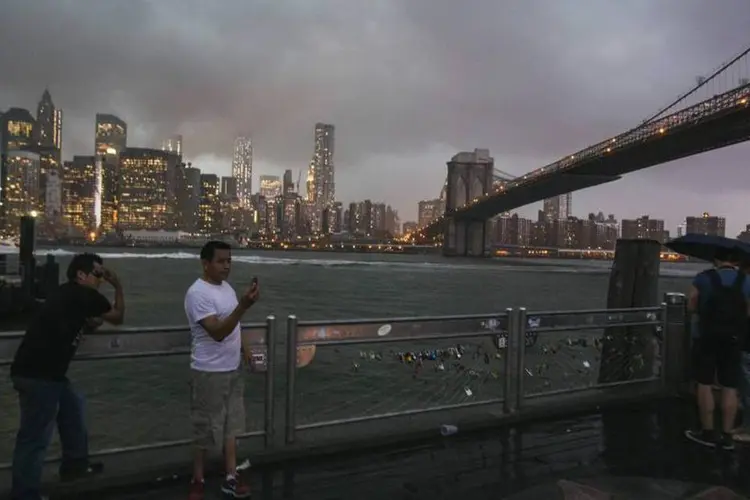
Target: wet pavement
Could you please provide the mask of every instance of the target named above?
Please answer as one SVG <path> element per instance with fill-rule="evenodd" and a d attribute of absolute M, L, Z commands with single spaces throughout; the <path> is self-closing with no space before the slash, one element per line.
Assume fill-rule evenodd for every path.
<path fill-rule="evenodd" d="M 739 448 L 733 452 L 721 452 L 701 447 L 684 439 L 683 431 L 694 421 L 693 405 L 683 400 L 669 400 L 574 418 L 474 433 L 459 433 L 424 442 L 367 453 L 348 452 L 329 458 L 292 460 L 283 465 L 267 466 L 252 469 L 250 480 L 255 488 L 254 498 L 308 500 L 368 500 L 465 499 L 606 498 L 661 499 L 693 498 L 711 486 L 724 486 L 744 495 L 750 495 L 750 448 Z M 181 480 L 143 490 L 100 495 L 96 498 L 127 499 L 187 499 L 186 483 Z M 563 496 L 563 490 L 576 491 L 581 485 L 589 487 L 588 496 Z M 221 498 L 216 484 L 209 482 L 210 498 Z M 704 498 L 742 498 L 714 494 Z M 558 482 L 563 479 L 577 482 L 578 486 Z"/>

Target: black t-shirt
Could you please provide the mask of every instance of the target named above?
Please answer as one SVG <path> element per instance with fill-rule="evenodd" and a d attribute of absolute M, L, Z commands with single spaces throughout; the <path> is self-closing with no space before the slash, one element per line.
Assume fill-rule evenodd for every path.
<path fill-rule="evenodd" d="M 53 294 L 47 298 L 30 323 L 18 349 L 11 367 L 11 376 L 57 380 L 64 380 L 71 360 L 75 353 L 84 327 L 88 318 L 99 317 L 111 309 L 110 301 L 95 289 L 75 283 L 65 283 Z"/>

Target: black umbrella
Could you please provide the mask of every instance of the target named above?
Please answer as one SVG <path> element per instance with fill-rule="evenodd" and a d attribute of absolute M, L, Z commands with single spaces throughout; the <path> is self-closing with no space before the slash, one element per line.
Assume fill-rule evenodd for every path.
<path fill-rule="evenodd" d="M 677 238 L 665 244 L 666 247 L 680 254 L 706 261 L 712 261 L 716 258 L 717 253 L 725 255 L 730 254 L 743 261 L 750 261 L 750 244 L 745 243 L 735 239 L 717 236 L 698 234 L 687 234 L 687 235 Z"/>

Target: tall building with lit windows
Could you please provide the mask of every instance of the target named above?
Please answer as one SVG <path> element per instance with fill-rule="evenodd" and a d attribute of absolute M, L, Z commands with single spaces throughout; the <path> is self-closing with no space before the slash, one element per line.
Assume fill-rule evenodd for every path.
<path fill-rule="evenodd" d="M 17 162 L 10 166 L 15 152 L 29 150 L 35 146 L 33 135 L 35 120 L 27 109 L 20 108 L 10 108 L 0 116 L 0 221 L 7 231 L 13 234 L 19 229 L 6 219 L 9 214 L 9 206 L 6 202 L 9 196 L 16 196 L 8 192 L 15 189 L 15 182 L 13 178 L 18 176 L 13 169 L 18 166 Z"/>
<path fill-rule="evenodd" d="M 5 176 L 6 182 L 5 197 L 3 204 L 5 211 L 6 230 L 13 234 L 19 227 L 21 217 L 35 212 L 39 212 L 40 188 L 39 178 L 40 174 L 40 159 L 38 153 L 30 150 L 10 150 L 5 153 Z"/>
<path fill-rule="evenodd" d="M 37 106 L 37 115 L 34 130 L 34 141 L 40 157 L 40 192 L 39 209 L 50 217 L 60 213 L 59 200 L 61 196 L 59 183 L 54 181 L 58 181 L 61 168 L 62 154 L 62 111 L 54 105 L 49 92 L 46 88 Z M 48 176 L 53 181 L 48 189 L 47 185 Z M 50 197 L 48 208 L 47 194 L 49 191 Z"/>
<path fill-rule="evenodd" d="M 142 148 L 125 148 L 119 155 L 120 164 L 118 227 L 124 230 L 155 230 L 171 228 L 174 223 L 173 202 L 170 198 L 170 167 L 174 165 L 171 153 L 162 150 Z"/>
<path fill-rule="evenodd" d="M 97 173 L 96 194 L 97 199 L 96 210 L 97 225 L 101 231 L 106 233 L 115 229 L 118 221 L 119 169 L 119 155 L 127 146 L 127 124 L 117 116 L 97 113 L 96 117 L 95 132 L 95 152 Z"/>
<path fill-rule="evenodd" d="M 335 199 L 335 172 L 334 159 L 335 143 L 334 139 L 335 129 L 334 125 L 321 123 L 316 123 L 314 131 L 314 152 L 308 168 L 307 189 L 307 199 L 313 206 L 313 216 L 311 223 L 313 231 L 318 232 L 322 229 L 322 214 L 325 209 L 333 206 Z"/>
<path fill-rule="evenodd" d="M 685 218 L 685 230 L 686 234 L 699 234 L 725 237 L 726 223 L 725 217 L 713 216 L 706 212 L 705 212 L 699 216 L 690 216 Z"/>
<path fill-rule="evenodd" d="M 567 193 L 561 195 L 546 199 L 543 202 L 543 211 L 547 220 L 552 221 L 566 220 L 572 216 L 572 193 Z"/>
<path fill-rule="evenodd" d="M 94 156 L 74 156 L 72 161 L 63 162 L 61 183 L 62 189 L 62 211 L 64 220 L 84 236 L 97 229 L 94 210 L 96 183 L 96 162 Z"/>
<path fill-rule="evenodd" d="M 205 235 L 210 235 L 218 232 L 220 227 L 220 184 L 219 177 L 214 174 L 200 174 L 200 198 L 198 206 L 198 231 Z"/>
<path fill-rule="evenodd" d="M 260 177 L 260 195 L 268 199 L 275 198 L 282 195 L 282 181 L 278 176 L 262 175 Z"/>
<path fill-rule="evenodd" d="M 242 136 L 236 138 L 234 142 L 234 146 L 231 175 L 237 180 L 237 195 L 240 207 L 244 209 L 249 209 L 252 205 L 252 157 L 253 151 L 251 138 Z"/>

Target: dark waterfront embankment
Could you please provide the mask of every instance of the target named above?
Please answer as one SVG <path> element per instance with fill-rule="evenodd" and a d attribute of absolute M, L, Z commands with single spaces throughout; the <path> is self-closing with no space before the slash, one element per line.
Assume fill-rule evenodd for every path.
<path fill-rule="evenodd" d="M 470 432 L 462 429 L 455 435 L 443 438 L 437 433 L 406 444 L 380 446 L 340 452 L 333 456 L 291 459 L 271 464 L 257 463 L 249 475 L 257 499 L 322 500 L 380 500 L 387 498 L 405 500 L 469 498 L 473 500 L 551 500 L 564 499 L 562 489 L 592 488 L 583 492 L 599 494 L 572 498 L 616 498 L 624 500 L 666 500 L 689 499 L 720 484 L 742 495 L 750 495 L 750 479 L 745 472 L 750 464 L 750 449 L 741 448 L 732 453 L 706 451 L 684 439 L 683 430 L 691 424 L 692 404 L 684 400 L 669 399 L 635 405 L 627 405 L 565 419 L 530 423 L 511 428 L 493 429 Z M 150 481 L 135 488 L 125 488 L 97 498 L 116 500 L 168 500 L 185 498 L 187 476 L 177 476 L 156 481 L 143 475 L 139 479 Z M 218 498 L 218 479 L 208 478 L 208 499 Z M 70 488 L 59 499 L 80 498 L 80 492 Z M 739 496 L 717 496 L 708 498 L 746 498 Z"/>

